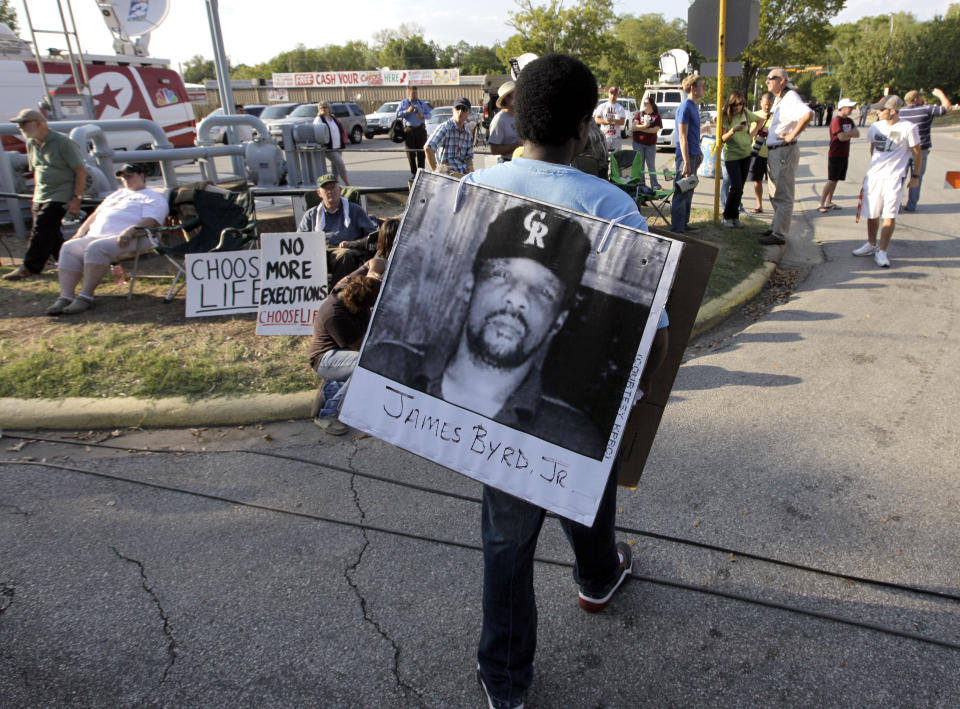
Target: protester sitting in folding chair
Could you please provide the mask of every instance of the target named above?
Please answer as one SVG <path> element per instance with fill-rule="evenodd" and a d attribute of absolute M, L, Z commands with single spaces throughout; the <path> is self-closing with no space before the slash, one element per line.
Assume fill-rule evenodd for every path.
<path fill-rule="evenodd" d="M 251 246 L 259 240 L 259 228 L 255 216 L 254 197 L 245 184 L 232 191 L 206 182 L 176 188 L 170 200 L 172 215 L 179 221 L 178 225 L 167 227 L 151 227 L 146 229 L 155 252 L 165 257 L 177 273 L 163 301 L 169 304 L 186 284 L 186 255 L 192 254 L 240 250 Z M 164 235 L 178 233 L 186 238 L 178 243 L 168 245 L 162 242 Z M 130 280 L 130 291 L 136 277 L 139 258 L 136 258 Z"/>
<path fill-rule="evenodd" d="M 316 182 L 320 203 L 305 212 L 297 228 L 297 232 L 320 232 L 327 243 L 327 262 L 329 283 L 333 285 L 360 265 L 366 256 L 363 248 L 357 249 L 358 245 L 364 244 L 369 234 L 378 229 L 378 224 L 368 216 L 361 206 L 347 198 L 334 175 L 328 173 L 319 177 Z"/>
<path fill-rule="evenodd" d="M 65 242 L 60 249 L 58 275 L 60 286 L 60 297 L 45 311 L 49 315 L 74 314 L 88 310 L 94 305 L 93 292 L 110 268 L 110 264 L 124 258 L 130 258 L 151 245 L 143 228 L 160 226 L 166 218 L 169 208 L 164 196 L 146 187 L 146 178 L 143 164 L 131 163 L 123 166 L 115 173 L 123 182 L 123 187 L 110 194 L 86 219 L 72 238 Z M 83 284 L 80 293 L 75 295 L 76 288 L 82 279 Z"/>

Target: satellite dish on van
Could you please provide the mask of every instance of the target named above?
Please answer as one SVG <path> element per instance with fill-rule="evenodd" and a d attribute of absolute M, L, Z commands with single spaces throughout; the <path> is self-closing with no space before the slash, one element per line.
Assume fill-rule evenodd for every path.
<path fill-rule="evenodd" d="M 659 64 L 661 72 L 660 81 L 663 82 L 675 83 L 680 81 L 681 75 L 689 72 L 689 66 L 690 62 L 688 53 L 681 49 L 672 49 L 659 56 Z"/>
<path fill-rule="evenodd" d="M 96 0 L 104 20 L 114 37 L 114 49 L 118 54 L 125 55 L 146 56 L 150 33 L 164 21 L 169 10 L 169 0 Z"/>

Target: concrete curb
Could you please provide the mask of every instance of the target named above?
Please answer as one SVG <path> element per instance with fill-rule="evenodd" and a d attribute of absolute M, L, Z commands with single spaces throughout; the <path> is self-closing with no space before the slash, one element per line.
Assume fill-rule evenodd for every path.
<path fill-rule="evenodd" d="M 59 400 L 29 400 L 0 397 L 0 429 L 25 430 L 45 429 L 64 430 L 146 427 L 182 427 L 256 423 L 289 419 L 303 419 L 309 417 L 315 390 L 289 394 L 269 394 L 233 397 L 217 397 L 192 401 L 182 397 L 159 399 L 113 398 L 70 398 Z M 760 291 L 772 274 L 784 251 L 784 247 L 768 250 L 768 256 L 773 257 L 731 290 L 703 305 L 700 309 L 691 336 L 702 334 L 721 322 Z"/>

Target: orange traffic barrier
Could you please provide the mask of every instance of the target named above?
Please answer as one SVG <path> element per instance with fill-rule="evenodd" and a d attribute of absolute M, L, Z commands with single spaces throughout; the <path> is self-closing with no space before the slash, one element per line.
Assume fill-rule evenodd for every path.
<path fill-rule="evenodd" d="M 945 175 L 945 187 L 950 188 L 956 189 L 960 189 L 960 171 L 947 171 Z"/>

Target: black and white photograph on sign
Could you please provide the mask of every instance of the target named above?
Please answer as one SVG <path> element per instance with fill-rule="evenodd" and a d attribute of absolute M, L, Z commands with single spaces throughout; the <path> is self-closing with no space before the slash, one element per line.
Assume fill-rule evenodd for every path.
<path fill-rule="evenodd" d="M 589 469 L 608 473 L 669 288 L 681 246 L 675 241 L 529 199 L 423 172 L 415 184 L 341 418 L 351 424 L 476 478 L 480 462 L 516 470 L 536 469 L 544 480 L 560 473 L 541 466 L 562 466 L 567 483 L 575 461 L 595 461 Z M 380 411 L 370 412 L 370 401 L 380 401 Z M 456 448 L 466 449 L 461 466 Z M 400 426 L 391 433 L 390 418 Z M 376 380 L 363 379 L 368 371 Z"/>

